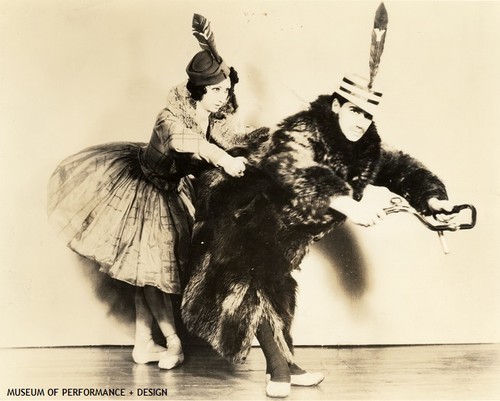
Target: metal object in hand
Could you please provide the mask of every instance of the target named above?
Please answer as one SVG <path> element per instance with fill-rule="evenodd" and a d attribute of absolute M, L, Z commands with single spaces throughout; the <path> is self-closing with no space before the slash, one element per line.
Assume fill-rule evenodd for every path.
<path fill-rule="evenodd" d="M 450 212 L 443 211 L 438 213 L 442 214 L 455 215 L 466 209 L 470 210 L 470 221 L 463 223 L 454 222 L 453 219 L 445 223 L 438 221 L 432 216 L 425 216 L 421 214 L 412 207 L 402 198 L 398 197 L 391 198 L 392 205 L 384 210 L 387 214 L 402 212 L 412 213 L 416 217 L 429 229 L 433 231 L 437 231 L 443 251 L 446 255 L 450 252 L 444 237 L 444 231 L 454 231 L 473 228 L 476 223 L 476 217 L 477 213 L 475 208 L 473 205 L 467 204 L 456 205 Z"/>
<path fill-rule="evenodd" d="M 476 217 L 477 213 L 475 208 L 473 205 L 467 204 L 456 205 L 451 212 L 442 211 L 438 213 L 453 215 L 453 214 L 457 214 L 463 210 L 468 209 L 470 210 L 470 222 L 462 223 L 456 223 L 452 221 L 445 223 L 437 221 L 434 217 L 422 215 L 411 206 L 402 198 L 398 197 L 395 197 L 391 199 L 392 206 L 383 209 L 388 214 L 400 212 L 407 212 L 412 214 L 418 218 L 427 228 L 433 231 L 454 231 L 473 228 L 476 223 Z"/>

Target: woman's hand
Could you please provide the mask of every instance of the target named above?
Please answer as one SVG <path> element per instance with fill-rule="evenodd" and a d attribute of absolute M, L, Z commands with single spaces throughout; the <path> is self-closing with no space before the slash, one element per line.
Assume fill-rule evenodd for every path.
<path fill-rule="evenodd" d="M 223 168 L 225 172 L 233 177 L 242 177 L 246 168 L 246 163 L 248 163 L 247 159 L 241 156 L 237 157 L 234 157 L 228 154 L 227 154 L 221 158 L 221 159 L 218 163 L 219 166 Z"/>
<path fill-rule="evenodd" d="M 330 202 L 330 207 L 342 213 L 350 220 L 354 223 L 366 227 L 373 226 L 386 217 L 386 213 L 382 208 L 374 206 L 370 204 L 362 203 L 358 202 L 347 196 L 334 197 Z"/>

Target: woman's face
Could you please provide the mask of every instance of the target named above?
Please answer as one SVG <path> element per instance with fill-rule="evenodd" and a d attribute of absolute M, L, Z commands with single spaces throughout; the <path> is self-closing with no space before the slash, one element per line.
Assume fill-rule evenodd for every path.
<path fill-rule="evenodd" d="M 206 86 L 206 93 L 203 97 L 199 102 L 200 106 L 207 111 L 213 113 L 217 112 L 221 107 L 227 100 L 231 86 L 230 78 L 226 78 L 225 80 L 219 83 L 214 85 L 210 85 Z"/>
<path fill-rule="evenodd" d="M 372 116 L 357 106 L 350 102 L 346 102 L 341 106 L 337 99 L 335 99 L 331 109 L 338 115 L 340 128 L 345 137 L 351 142 L 355 142 L 362 138 L 366 131 L 372 123 Z"/>

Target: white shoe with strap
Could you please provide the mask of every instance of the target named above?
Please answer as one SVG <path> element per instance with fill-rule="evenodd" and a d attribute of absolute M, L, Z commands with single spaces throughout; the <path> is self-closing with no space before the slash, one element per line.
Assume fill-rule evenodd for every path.
<path fill-rule="evenodd" d="M 266 394 L 268 397 L 279 398 L 284 398 L 289 396 L 291 388 L 290 382 L 276 382 L 271 380 L 270 374 L 266 374 Z"/>
<path fill-rule="evenodd" d="M 291 374 L 291 385 L 298 386 L 315 386 L 321 383 L 325 379 L 324 375 L 320 372 L 305 372 L 300 374 Z"/>
<path fill-rule="evenodd" d="M 166 338 L 167 342 L 167 350 L 165 354 L 159 361 L 158 365 L 160 369 L 172 369 L 177 366 L 184 362 L 184 356 L 181 342 L 177 335 L 175 334 Z"/>
<path fill-rule="evenodd" d="M 133 349 L 132 354 L 133 359 L 135 363 L 140 364 L 144 364 L 152 362 L 158 362 L 163 357 L 167 354 L 167 349 L 157 344 L 150 338 L 145 344 L 141 345 L 136 344 Z"/>

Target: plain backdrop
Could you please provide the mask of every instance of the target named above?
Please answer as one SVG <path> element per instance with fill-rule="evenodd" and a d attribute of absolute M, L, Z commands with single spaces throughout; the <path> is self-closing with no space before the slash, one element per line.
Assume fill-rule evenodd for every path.
<path fill-rule="evenodd" d="M 164 105 L 168 89 L 186 79 L 184 68 L 199 48 L 190 30 L 194 11 L 210 19 L 220 53 L 240 74 L 237 94 L 244 120 L 255 127 L 273 124 L 306 106 L 319 95 L 333 92 L 346 71 L 367 75 L 370 37 L 377 1 L 258 1 L 0 0 L 0 286 L 1 347 L 107 344 L 132 344 L 133 325 L 110 312 L 109 305 L 95 296 L 94 266 L 78 259 L 55 234 L 46 219 L 46 187 L 49 176 L 63 158 L 86 147 L 110 141 L 148 141 L 157 114 Z M 389 23 L 385 48 L 376 82 L 384 91 L 383 104 L 376 121 L 384 142 L 414 155 L 445 181 L 452 201 L 472 204 L 479 210 L 476 228 L 445 234 L 452 253 L 444 255 L 437 236 L 409 214 L 391 215 L 377 226 L 366 230 L 348 223 L 313 246 L 296 276 L 300 286 L 296 319 L 293 329 L 296 344 L 407 344 L 500 342 L 499 194 L 500 5 L 497 1 L 386 1 Z M 378 201 L 387 201 L 390 195 L 379 189 L 367 194 Z"/>

